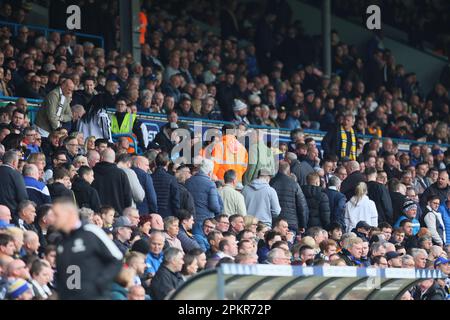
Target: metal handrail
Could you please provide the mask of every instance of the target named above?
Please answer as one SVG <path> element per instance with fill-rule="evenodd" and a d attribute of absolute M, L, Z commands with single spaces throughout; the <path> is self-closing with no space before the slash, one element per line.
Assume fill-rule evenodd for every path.
<path fill-rule="evenodd" d="M 48 37 L 49 33 L 54 32 L 60 33 L 64 33 L 71 32 L 70 30 L 66 30 L 49 28 L 40 26 L 23 24 L 14 23 L 0 20 L 0 25 L 13 27 L 14 35 L 17 36 L 19 28 L 26 27 L 33 30 L 38 30 L 44 32 L 45 37 Z M 94 39 L 100 42 L 101 49 L 102 48 L 104 48 L 104 38 L 101 36 L 76 32 L 73 32 L 73 34 L 79 37 L 88 38 Z"/>

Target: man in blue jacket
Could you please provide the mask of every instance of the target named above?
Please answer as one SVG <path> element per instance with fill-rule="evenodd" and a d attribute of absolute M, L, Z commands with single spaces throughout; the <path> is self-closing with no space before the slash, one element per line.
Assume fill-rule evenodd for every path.
<path fill-rule="evenodd" d="M 136 174 L 141 185 L 145 192 L 145 196 L 142 202 L 138 202 L 136 205 L 140 215 L 145 215 L 158 212 L 157 197 L 153 183 L 152 177 L 148 173 L 150 168 L 148 159 L 142 156 L 136 156 L 133 161 L 133 165 L 132 169 Z"/>
<path fill-rule="evenodd" d="M 194 231 L 193 237 L 198 243 L 203 252 L 207 252 L 210 248 L 210 245 L 208 241 L 208 236 L 211 231 L 215 229 L 216 224 L 215 220 L 211 218 L 212 219 L 206 219 L 204 220 L 201 234 L 197 229 L 195 233 Z"/>
<path fill-rule="evenodd" d="M 220 200 L 220 197 L 217 191 L 216 186 L 210 179 L 215 164 L 209 159 L 203 159 L 198 173 L 187 180 L 185 186 L 192 195 L 194 199 L 196 214 L 194 218 L 195 222 L 193 230 L 196 234 L 199 228 L 200 232 L 204 220 L 208 218 L 212 218 L 223 212 L 223 204 Z"/>
<path fill-rule="evenodd" d="M 169 156 L 167 152 L 162 152 L 157 155 L 155 162 L 157 167 L 155 171 L 152 176 L 153 182 L 155 189 L 157 198 L 158 208 L 158 213 L 164 218 L 170 216 L 177 216 L 178 212 L 180 208 L 180 194 L 176 178 L 168 173 L 168 168 L 170 161 Z"/>
<path fill-rule="evenodd" d="M 345 217 L 345 205 L 347 200 L 344 194 L 339 191 L 340 189 L 341 182 L 339 178 L 335 176 L 331 176 L 328 183 L 328 188 L 324 190 L 328 197 L 330 206 L 330 223 L 339 223 L 344 231 L 346 229 L 344 215 Z"/>
<path fill-rule="evenodd" d="M 23 169 L 24 180 L 28 196 L 30 200 L 36 203 L 37 207 L 39 207 L 44 204 L 51 203 L 50 193 L 47 187 L 44 183 L 39 181 L 39 171 L 36 165 L 32 164 L 26 164 Z"/>

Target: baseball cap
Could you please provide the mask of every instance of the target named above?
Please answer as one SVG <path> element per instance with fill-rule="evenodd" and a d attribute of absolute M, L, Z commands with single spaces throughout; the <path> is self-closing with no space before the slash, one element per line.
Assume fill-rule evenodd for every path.
<path fill-rule="evenodd" d="M 265 168 L 263 168 L 259 170 L 258 173 L 258 177 L 267 176 L 268 176 L 272 177 L 273 175 L 271 171 Z"/>
<path fill-rule="evenodd" d="M 365 221 L 359 221 L 356 226 L 356 229 L 360 228 L 369 229 L 372 227 Z"/>
<path fill-rule="evenodd" d="M 304 95 L 305 97 L 312 94 L 312 95 L 316 95 L 315 94 L 314 90 L 310 89 L 306 91 Z"/>
<path fill-rule="evenodd" d="M 113 225 L 114 228 L 127 227 L 133 227 L 133 226 L 128 218 L 124 216 L 122 216 L 117 218 Z"/>
<path fill-rule="evenodd" d="M 399 253 L 395 252 L 397 251 L 394 251 L 386 253 L 386 257 L 387 261 L 392 260 L 390 259 L 394 259 L 400 256 Z"/>
<path fill-rule="evenodd" d="M 446 264 L 450 262 L 450 260 L 447 259 L 442 257 L 437 258 L 434 262 L 434 266 L 435 268 L 440 265 L 442 264 Z"/>

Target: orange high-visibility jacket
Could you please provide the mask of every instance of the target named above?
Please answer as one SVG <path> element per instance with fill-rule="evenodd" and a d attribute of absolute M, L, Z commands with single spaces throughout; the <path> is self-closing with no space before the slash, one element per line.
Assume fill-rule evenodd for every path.
<path fill-rule="evenodd" d="M 140 45 L 145 44 L 146 33 L 148 24 L 148 20 L 147 17 L 144 12 L 140 12 L 139 14 L 140 30 L 139 28 L 140 35 L 139 40 L 140 38 Z"/>
<path fill-rule="evenodd" d="M 239 181 L 242 181 L 242 177 L 247 168 L 248 162 L 248 153 L 244 146 L 232 135 L 227 135 L 223 137 L 221 141 L 215 145 L 212 151 L 212 159 L 214 162 L 214 175 L 216 175 L 219 180 L 224 180 L 224 173 L 228 170 L 232 169 L 236 171 L 237 177 Z"/>

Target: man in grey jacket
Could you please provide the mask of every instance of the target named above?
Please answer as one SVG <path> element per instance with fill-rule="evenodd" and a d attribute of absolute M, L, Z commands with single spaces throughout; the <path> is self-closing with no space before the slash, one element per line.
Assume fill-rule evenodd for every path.
<path fill-rule="evenodd" d="M 130 207 L 136 208 L 136 203 L 142 202 L 145 196 L 145 192 L 139 181 L 137 176 L 135 172 L 131 169 L 132 163 L 132 159 L 130 155 L 127 154 L 123 154 L 118 157 L 117 167 L 123 170 L 126 174 L 129 181 L 131 187 L 132 197 L 132 206 Z"/>
<path fill-rule="evenodd" d="M 36 125 L 42 137 L 48 137 L 49 133 L 60 127 L 64 127 L 70 131 L 70 129 L 72 118 L 72 111 L 70 105 L 75 86 L 71 79 L 67 79 L 59 86 L 48 94 L 45 98 L 40 109 L 39 110 L 36 117 Z"/>
<path fill-rule="evenodd" d="M 280 214 L 281 209 L 276 191 L 269 185 L 272 173 L 265 169 L 259 169 L 258 178 L 252 181 L 249 185 L 245 186 L 242 192 L 244 196 L 248 215 L 252 215 L 259 219 L 261 222 L 270 227 L 272 226 L 272 220 Z"/>

